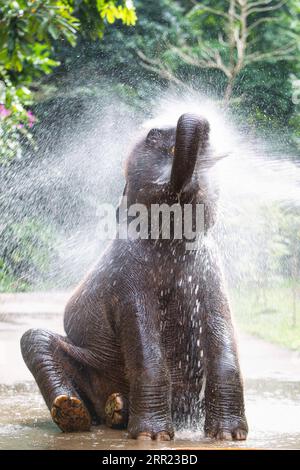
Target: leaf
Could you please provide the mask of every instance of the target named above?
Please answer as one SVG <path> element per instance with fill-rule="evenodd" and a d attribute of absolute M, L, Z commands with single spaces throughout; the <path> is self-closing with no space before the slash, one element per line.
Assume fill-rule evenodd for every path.
<path fill-rule="evenodd" d="M 53 39 L 57 40 L 59 37 L 59 32 L 55 26 L 51 24 L 49 24 L 48 29 L 48 31 L 53 38 Z"/>

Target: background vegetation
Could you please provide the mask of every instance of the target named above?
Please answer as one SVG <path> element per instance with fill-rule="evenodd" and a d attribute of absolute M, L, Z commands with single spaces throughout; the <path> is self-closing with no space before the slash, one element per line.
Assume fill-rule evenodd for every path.
<path fill-rule="evenodd" d="M 80 127 L 93 129 L 95 116 L 106 126 L 101 112 L 113 97 L 119 101 L 118 117 L 132 113 L 145 117 L 157 92 L 171 87 L 178 93 L 195 90 L 213 97 L 238 121 L 242 119 L 253 133 L 267 137 L 271 134 L 278 140 L 283 156 L 292 155 L 297 164 L 300 145 L 300 5 L 298 0 L 153 0 L 0 0 L 0 182 L 1 186 L 0 255 L 0 291 L 17 291 L 35 288 L 67 287 L 82 277 L 80 272 L 66 278 L 49 279 L 49 265 L 55 260 L 59 263 L 59 248 L 62 237 L 71 237 L 76 228 L 85 226 L 94 214 L 94 204 L 85 196 L 98 181 L 90 180 L 86 188 L 80 178 L 81 167 L 72 172 L 66 184 L 61 153 L 65 135 L 77 132 Z M 247 330 L 288 346 L 300 349 L 299 336 L 300 215 L 299 209 L 274 206 L 265 210 L 265 223 L 257 228 L 257 249 L 249 263 L 239 267 L 239 272 L 234 276 L 235 263 L 230 267 L 233 298 L 242 324 Z M 48 167 L 57 169 L 56 178 L 45 182 Z M 271 331 L 267 326 L 271 315 L 277 327 Z M 234 227 L 240 241 L 247 238 Z M 270 233 L 270 220 L 274 220 L 274 231 Z M 40 183 L 32 190 L 32 180 Z M 254 266 L 254 272 L 249 273 L 249 266 Z"/>

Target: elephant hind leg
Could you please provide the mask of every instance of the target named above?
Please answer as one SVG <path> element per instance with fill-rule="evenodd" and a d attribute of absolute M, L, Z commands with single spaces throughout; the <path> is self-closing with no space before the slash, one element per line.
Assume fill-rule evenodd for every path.
<path fill-rule="evenodd" d="M 80 395 L 81 393 L 85 394 L 85 389 L 87 380 L 84 380 L 84 367 L 66 354 L 62 345 L 65 341 L 67 343 L 66 338 L 47 330 L 31 329 L 24 334 L 21 340 L 21 349 L 24 360 L 35 379 L 38 385 L 55 423 L 64 431 L 69 432 L 89 430 L 91 423 L 91 416 L 86 405 Z"/>
<path fill-rule="evenodd" d="M 51 411 L 51 415 L 54 422 L 59 426 L 61 430 L 65 432 L 84 431 L 89 431 L 91 423 L 91 419 L 88 411 L 83 402 L 78 398 L 74 396 L 62 395 L 58 395 L 55 399 L 52 405 Z"/>
<path fill-rule="evenodd" d="M 106 425 L 111 428 L 120 429 L 126 428 L 128 424 L 129 410 L 129 406 L 128 401 L 122 394 L 118 393 L 112 393 L 108 398 L 105 405 L 105 409 Z"/>

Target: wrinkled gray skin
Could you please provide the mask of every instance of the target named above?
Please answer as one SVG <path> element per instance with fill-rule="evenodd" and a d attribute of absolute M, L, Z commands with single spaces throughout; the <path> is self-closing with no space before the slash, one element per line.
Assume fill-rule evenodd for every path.
<path fill-rule="evenodd" d="M 174 427 L 184 423 L 196 426 L 204 413 L 206 435 L 222 439 L 246 439 L 247 425 L 244 413 L 243 388 L 230 310 L 215 249 L 209 238 L 209 228 L 214 224 L 218 191 L 210 177 L 210 169 L 215 162 L 208 149 L 209 126 L 206 120 L 198 116 L 186 114 L 179 118 L 177 128 L 153 129 L 135 147 L 127 161 L 125 194 L 128 198 L 128 205 L 137 202 L 149 206 L 154 203 L 205 203 L 205 236 L 198 251 L 187 251 L 185 240 L 114 240 L 95 268 L 79 286 L 66 306 L 64 321 L 66 338 L 45 330 L 30 330 L 22 337 L 21 346 L 24 359 L 35 378 L 50 410 L 57 396 L 78 397 L 90 417 L 99 422 L 105 421 L 105 402 L 112 393 L 119 392 L 128 404 L 128 429 L 132 438 L 169 439 L 173 437 Z M 70 407 L 62 418 L 55 420 L 64 431 L 88 429 L 90 422 L 67 425 L 74 408 Z"/>

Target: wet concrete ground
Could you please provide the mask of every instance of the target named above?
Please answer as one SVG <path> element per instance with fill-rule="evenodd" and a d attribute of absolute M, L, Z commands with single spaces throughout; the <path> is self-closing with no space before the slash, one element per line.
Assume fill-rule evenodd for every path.
<path fill-rule="evenodd" d="M 216 448 L 253 448 L 300 449 L 300 354 L 280 348 L 244 334 L 239 334 L 239 340 L 242 368 L 245 378 L 246 400 L 246 410 L 250 429 L 248 441 L 242 442 L 217 442 L 203 437 L 202 430 L 186 430 L 178 432 L 175 440 L 169 443 L 139 442 L 128 439 L 127 432 L 115 431 L 102 426 L 94 427 L 90 433 L 63 434 L 52 422 L 48 411 L 30 374 L 23 363 L 19 350 L 19 340 L 22 333 L 29 327 L 45 327 L 62 333 L 62 316 L 63 306 L 66 298 L 65 294 L 37 295 L 19 294 L 15 296 L 0 295 L 0 449 L 128 449 L 135 448 L 144 449 L 171 448 L 175 449 Z"/>

